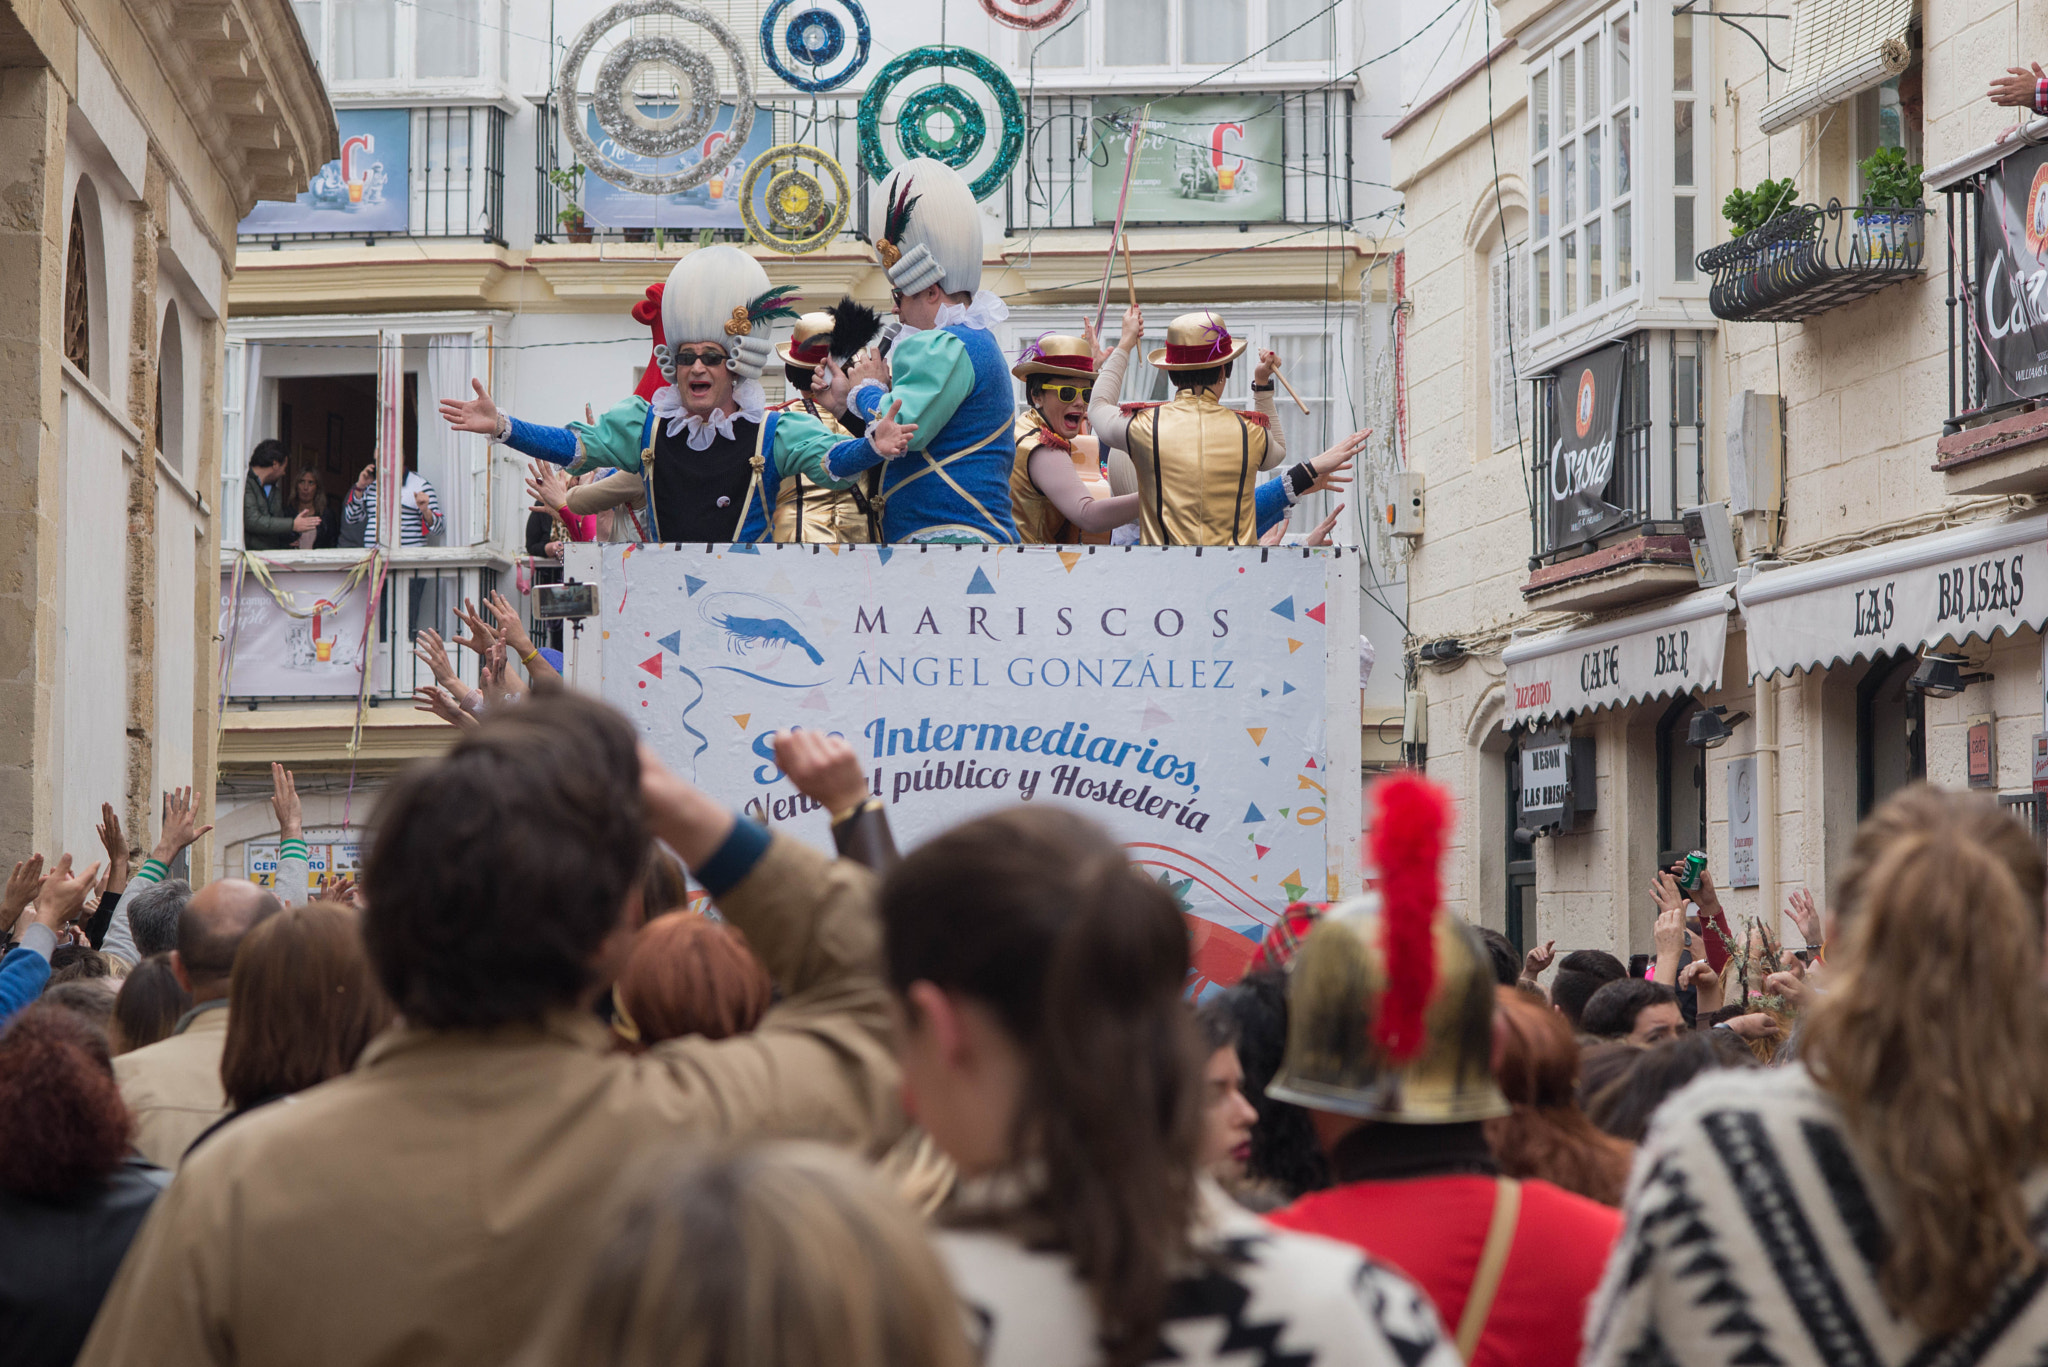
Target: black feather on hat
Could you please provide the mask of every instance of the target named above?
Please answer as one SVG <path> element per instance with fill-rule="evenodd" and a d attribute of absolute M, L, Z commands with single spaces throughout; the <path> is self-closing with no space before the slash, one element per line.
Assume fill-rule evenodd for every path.
<path fill-rule="evenodd" d="M 843 296 L 832 309 L 833 324 L 830 336 L 830 353 L 842 366 L 856 354 L 870 345 L 883 328 L 882 320 L 876 311 L 858 303 L 849 296 Z"/>

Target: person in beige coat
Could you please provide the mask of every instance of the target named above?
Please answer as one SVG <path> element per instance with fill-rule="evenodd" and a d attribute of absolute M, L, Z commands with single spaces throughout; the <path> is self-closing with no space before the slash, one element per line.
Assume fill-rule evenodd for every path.
<path fill-rule="evenodd" d="M 405 1022 L 372 1043 L 353 1072 L 249 1116 L 196 1150 L 136 1241 L 78 1362 L 88 1367 L 118 1364 L 332 1367 L 503 1363 L 530 1338 L 543 1303 L 591 1254 L 615 1176 L 642 1154 L 702 1137 L 768 1134 L 821 1139 L 873 1155 L 902 1129 L 870 872 L 732 815 L 639 750 L 629 724 L 599 702 L 558 693 L 488 717 L 443 759 L 408 770 L 383 800 L 365 875 L 366 937 L 374 964 Z M 674 849 L 746 937 L 785 994 L 749 1036 L 669 1040 L 640 1055 L 613 1053 L 589 1005 L 622 959 L 640 920 L 638 882 L 652 830 Z M 797 781 L 838 759 L 844 742 L 804 731 L 778 738 L 778 762 Z"/>

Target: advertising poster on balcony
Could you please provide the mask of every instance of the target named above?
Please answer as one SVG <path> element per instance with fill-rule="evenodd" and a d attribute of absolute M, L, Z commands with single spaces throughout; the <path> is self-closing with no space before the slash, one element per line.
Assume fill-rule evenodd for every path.
<path fill-rule="evenodd" d="M 651 549 L 609 545 L 576 550 L 598 566 L 601 633 L 586 628 L 573 676 L 581 687 L 596 653 L 602 694 L 633 718 L 663 760 L 719 798 L 829 850 L 829 816 L 798 795 L 774 763 L 772 737 L 779 728 L 822 728 L 854 745 L 903 849 L 966 818 L 1019 803 L 1065 807 L 1109 827 L 1144 871 L 1174 893 L 1196 933 L 1196 969 L 1211 982 L 1235 980 L 1263 932 L 1291 901 L 1334 897 L 1344 831 L 1357 835 L 1360 787 L 1354 760 L 1334 778 L 1327 718 L 1355 716 L 1356 584 L 1342 551 L 1140 550 L 1094 555 L 1056 547 L 827 547 Z"/>
<path fill-rule="evenodd" d="M 222 571 L 220 604 L 221 666 L 226 695 L 231 698 L 262 697 L 357 697 L 361 685 L 360 664 L 365 642 L 365 614 L 369 591 L 362 574 L 349 571 L 271 571 L 268 585 L 252 566 L 238 578 L 232 564 Z"/>
<path fill-rule="evenodd" d="M 1986 360 L 1982 406 L 1989 407 L 2048 395 L 2048 146 L 2015 151 L 1987 174 L 1980 204 L 1978 231 L 1978 269 L 1979 343 Z"/>
<path fill-rule="evenodd" d="M 1612 344 L 1562 366 L 1550 391 L 1552 445 L 1544 468 L 1543 495 L 1547 512 L 1548 544 L 1553 550 L 1595 538 L 1625 518 L 1625 513 L 1604 498 L 1613 479 L 1626 344 Z"/>
<path fill-rule="evenodd" d="M 588 221 L 599 229 L 656 228 L 743 228 L 739 190 L 749 164 L 773 144 L 773 118 L 757 113 L 744 146 L 733 144 L 730 135 L 734 111 L 732 105 L 722 105 L 711 129 L 698 143 L 670 157 L 650 158 L 621 147 L 599 126 L 594 109 L 585 107 L 586 131 L 602 152 L 622 166 L 650 174 L 671 173 L 710 158 L 725 162 L 725 169 L 689 191 L 660 197 L 624 190 L 590 172 L 583 178 L 580 204 Z M 642 104 L 639 112 L 657 123 L 674 115 L 674 104 Z"/>
<path fill-rule="evenodd" d="M 409 226 L 410 111 L 404 109 L 336 110 L 341 156 L 323 165 L 295 201 L 260 201 L 238 227 L 241 235 L 312 233 L 344 235 L 404 234 Z"/>
<path fill-rule="evenodd" d="M 1131 178 L 1126 216 L 1127 222 L 1277 222 L 1283 218 L 1283 123 L 1278 99 L 1272 95 L 1183 97 L 1152 102 Z M 1107 165 L 1099 158 L 1092 179 L 1092 210 L 1097 223 L 1114 223 L 1129 135 L 1127 131 L 1103 139 Z M 1098 130 L 1109 126 L 1107 121 L 1136 119 L 1137 107 L 1124 98 L 1095 98 L 1092 110 Z"/>

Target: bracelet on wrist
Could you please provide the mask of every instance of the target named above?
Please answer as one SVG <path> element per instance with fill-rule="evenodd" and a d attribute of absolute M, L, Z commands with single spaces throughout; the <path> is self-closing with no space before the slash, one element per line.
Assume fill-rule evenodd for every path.
<path fill-rule="evenodd" d="M 870 795 L 864 795 L 860 800 L 845 808 L 833 811 L 830 816 L 830 824 L 835 826 L 871 810 L 880 810 L 883 805 L 881 800 Z"/>
<path fill-rule="evenodd" d="M 1255 392 L 1273 392 L 1277 386 L 1273 383 L 1260 384 L 1255 382 L 1250 385 L 1251 390 Z"/>

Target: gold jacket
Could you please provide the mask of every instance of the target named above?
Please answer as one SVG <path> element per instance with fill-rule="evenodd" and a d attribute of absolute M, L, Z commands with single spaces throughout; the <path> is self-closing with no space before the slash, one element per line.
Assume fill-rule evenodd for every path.
<path fill-rule="evenodd" d="M 855 496 L 856 490 L 835 491 L 821 487 L 802 475 L 780 481 L 772 528 L 772 538 L 775 542 L 865 544 L 876 539 L 868 516 Z M 807 412 L 834 432 L 850 438 L 852 434 L 828 411 L 816 408 L 799 396 L 775 407 L 771 411 Z M 864 487 L 879 479 L 879 467 L 863 476 L 858 491 L 862 498 L 872 498 L 872 488 Z"/>
<path fill-rule="evenodd" d="M 1019 408 L 1015 423 L 1016 452 L 1010 478 L 1011 512 L 1023 544 L 1111 544 L 1111 533 L 1080 532 L 1038 488 L 1028 471 L 1032 453 L 1044 444 L 1064 451 L 1090 495 L 1098 499 L 1109 498 L 1112 492 L 1096 461 L 1071 447 L 1048 428 L 1038 410 L 1027 405 Z"/>
<path fill-rule="evenodd" d="M 1258 542 L 1253 498 L 1259 473 L 1266 460 L 1268 437 L 1265 416 L 1226 408 L 1207 390 L 1186 389 L 1164 404 L 1132 406 L 1125 439 L 1139 478 L 1141 539 L 1147 545 L 1246 545 Z"/>

